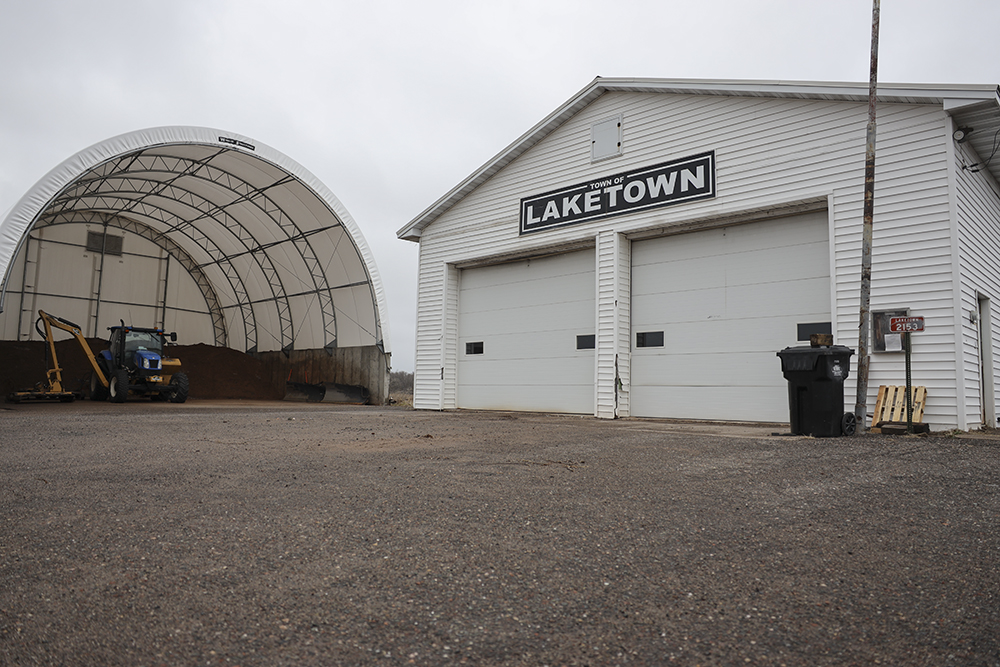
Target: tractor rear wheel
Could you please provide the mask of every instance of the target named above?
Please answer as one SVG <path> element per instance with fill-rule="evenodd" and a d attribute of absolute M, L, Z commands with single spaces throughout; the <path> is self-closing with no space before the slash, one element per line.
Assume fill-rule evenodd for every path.
<path fill-rule="evenodd" d="M 128 393 L 129 376 L 127 369 L 121 368 L 114 372 L 110 381 L 109 392 L 111 402 L 122 403 L 126 400 Z"/>
<path fill-rule="evenodd" d="M 179 372 L 172 375 L 170 385 L 176 389 L 171 395 L 169 400 L 173 403 L 184 403 L 188 397 L 189 391 L 189 379 L 185 372 Z"/>

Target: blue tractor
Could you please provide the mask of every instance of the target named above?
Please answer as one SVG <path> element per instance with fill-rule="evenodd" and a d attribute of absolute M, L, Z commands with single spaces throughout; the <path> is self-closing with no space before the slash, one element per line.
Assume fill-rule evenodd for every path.
<path fill-rule="evenodd" d="M 165 334 L 162 329 L 126 326 L 123 321 L 119 326 L 110 327 L 109 348 L 95 356 L 103 378 L 95 373 L 91 376 L 90 399 L 95 400 L 108 400 L 118 403 L 124 402 L 130 393 L 137 396 L 147 396 L 153 400 L 168 400 L 174 403 L 184 403 L 188 397 L 189 383 L 187 375 L 181 369 L 180 359 L 164 356 L 164 347 L 167 338 L 176 343 L 176 333 Z"/>

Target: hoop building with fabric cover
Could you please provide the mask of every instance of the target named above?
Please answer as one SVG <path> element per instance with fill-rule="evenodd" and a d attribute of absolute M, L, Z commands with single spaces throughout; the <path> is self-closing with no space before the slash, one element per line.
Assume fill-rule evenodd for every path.
<path fill-rule="evenodd" d="M 383 289 L 373 256 L 358 226 L 337 198 L 307 170 L 280 152 L 240 135 L 208 128 L 162 127 L 129 133 L 101 142 L 69 158 L 39 181 L 0 221 L 0 334 L 5 341 L 37 338 L 33 325 L 39 307 L 82 325 L 84 335 L 104 338 L 107 327 L 122 320 L 140 326 L 159 326 L 178 333 L 179 342 L 229 347 L 268 360 L 278 374 L 293 374 L 297 364 L 308 363 L 314 374 L 305 381 L 343 382 L 367 387 L 374 403 L 386 397 L 390 349 Z"/>

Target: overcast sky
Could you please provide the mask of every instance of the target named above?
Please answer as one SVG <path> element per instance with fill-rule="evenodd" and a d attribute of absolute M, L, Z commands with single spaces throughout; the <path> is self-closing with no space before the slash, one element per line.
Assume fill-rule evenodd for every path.
<path fill-rule="evenodd" d="M 868 81 L 872 0 L 800 0 L 432 1 L 402 1 L 100 0 L 0 0 L 0 216 L 52 167 L 86 147 L 122 133 L 162 125 L 208 126 L 246 135 L 291 157 L 322 180 L 352 213 L 372 249 L 387 292 L 394 369 L 413 371 L 417 245 L 396 239 L 396 231 L 597 76 L 679 78 Z M 883 82 L 1000 84 L 1000 58 L 995 31 L 1000 24 L 1000 1 L 986 0 L 882 0 L 878 79 Z"/>

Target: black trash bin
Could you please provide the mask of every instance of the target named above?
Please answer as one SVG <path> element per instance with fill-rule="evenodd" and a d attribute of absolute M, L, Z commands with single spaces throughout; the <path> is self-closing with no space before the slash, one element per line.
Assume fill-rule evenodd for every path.
<path fill-rule="evenodd" d="M 855 353 L 850 348 L 838 345 L 818 346 L 788 347 L 776 354 L 781 359 L 782 371 L 788 383 L 789 409 L 792 433 L 817 437 L 836 437 L 842 435 L 853 435 L 857 427 L 854 413 L 844 413 L 844 383 L 850 372 L 850 357 Z"/>

